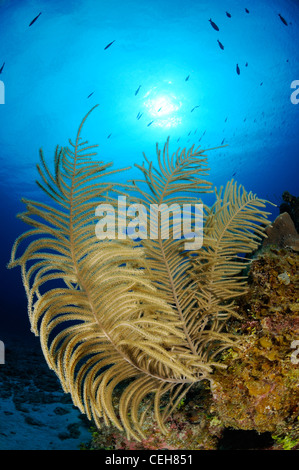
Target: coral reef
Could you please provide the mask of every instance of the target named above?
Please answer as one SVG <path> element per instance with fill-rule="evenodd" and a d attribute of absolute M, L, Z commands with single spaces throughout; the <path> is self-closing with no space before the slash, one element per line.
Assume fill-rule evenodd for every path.
<path fill-rule="evenodd" d="M 156 146 L 157 167 L 144 155 L 144 164 L 135 166 L 141 171 L 142 177 L 119 187 L 105 178 L 120 170 L 109 170 L 111 164 L 93 161 L 95 146 L 81 141 L 81 129 L 91 111 L 83 118 L 74 143 L 70 140 L 70 146 L 55 149 L 53 174 L 49 169 L 41 150 L 38 168 L 41 180 L 38 184 L 51 199 L 51 204 L 24 200 L 27 210 L 18 217 L 32 228 L 16 239 L 8 268 L 19 266 L 28 301 L 28 313 L 32 331 L 39 337 L 47 364 L 58 376 L 65 393 L 70 393 L 74 404 L 103 432 L 94 432 L 94 448 L 163 449 L 213 449 L 217 447 L 223 431 L 228 428 L 272 434 L 277 446 L 292 448 L 298 445 L 298 365 L 293 361 L 292 346 L 299 335 L 298 270 L 297 242 L 286 213 L 273 224 L 265 250 L 256 254 L 269 222 L 265 210 L 266 202 L 233 181 L 214 191 L 215 201 L 211 208 L 203 204 L 204 234 L 202 243 L 185 242 L 177 232 L 178 224 L 174 217 L 169 221 L 169 208 L 174 204 L 188 207 L 190 223 L 185 239 L 190 239 L 196 225 L 196 206 L 200 202 L 199 195 L 211 192 L 212 183 L 206 181 L 207 157 L 200 148 L 179 149 L 171 155 L 168 138 L 162 151 Z M 125 191 L 134 193 L 127 198 L 145 214 L 145 221 L 130 221 L 128 227 L 114 226 L 118 195 Z M 94 215 L 110 212 L 104 223 L 109 231 L 103 230 L 103 219 L 95 225 Z M 140 223 L 145 230 L 131 233 Z M 157 215 L 151 221 L 152 208 Z M 148 239 L 148 226 L 153 231 Z"/>
<path fill-rule="evenodd" d="M 94 431 L 91 448 L 136 449 L 218 449 L 227 430 L 233 429 L 245 432 L 255 432 L 257 436 L 267 436 L 267 449 L 299 449 L 298 391 L 299 377 L 299 365 L 292 361 L 292 343 L 299 339 L 299 304 L 298 300 L 299 264 L 298 254 L 290 250 L 268 247 L 261 250 L 256 254 L 249 271 L 249 288 L 247 294 L 238 300 L 239 319 L 233 319 L 229 326 L 229 332 L 239 337 L 239 345 L 222 353 L 221 361 L 228 368 L 216 370 L 213 376 L 212 387 L 203 382 L 189 392 L 176 411 L 166 422 L 167 434 L 163 435 L 159 429 L 152 414 L 147 417 L 143 428 L 146 438 L 138 443 L 125 437 L 125 433 L 107 428 L 100 432 Z M 230 448 L 238 448 L 238 444 L 234 441 L 230 444 Z M 237 437 L 232 434 L 232 441 Z M 284 281 L 286 275 L 289 282 Z"/>
<path fill-rule="evenodd" d="M 243 319 L 230 326 L 240 337 L 239 348 L 227 351 L 223 356 L 224 363 L 229 367 L 223 372 L 217 371 L 212 389 L 214 402 L 212 408 L 225 426 L 238 429 L 255 430 L 261 433 L 270 431 L 278 446 L 293 443 L 293 447 L 299 447 L 298 397 L 299 375 L 299 366 L 292 359 L 292 343 L 299 339 L 299 304 L 298 300 L 299 262 L 297 253 L 282 249 L 268 249 L 260 253 L 252 263 L 249 275 L 249 291 L 239 302 L 239 312 Z M 288 282 L 284 281 L 286 275 Z"/>
<path fill-rule="evenodd" d="M 209 414 L 209 408 L 211 401 L 211 394 L 207 384 L 202 383 L 190 391 L 187 398 L 183 399 L 176 410 L 165 424 L 167 433 L 162 433 L 156 420 L 153 412 L 148 414 L 143 424 L 143 430 L 145 437 L 140 442 L 128 439 L 125 433 L 113 427 L 102 427 L 100 431 L 95 428 L 92 429 L 92 440 L 90 449 L 156 450 L 161 449 L 174 450 L 178 449 L 195 450 L 213 450 L 217 449 L 218 441 L 221 434 L 221 428 L 219 420 Z M 160 405 L 165 408 L 166 401 Z"/>

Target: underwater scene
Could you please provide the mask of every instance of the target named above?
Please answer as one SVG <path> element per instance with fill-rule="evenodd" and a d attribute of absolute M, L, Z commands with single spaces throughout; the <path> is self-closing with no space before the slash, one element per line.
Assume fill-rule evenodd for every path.
<path fill-rule="evenodd" d="M 299 0 L 151 0 L 69 0 L 0 0 L 1 246 L 0 389 L 0 450 L 106 450 L 106 464 L 139 463 L 117 460 L 117 455 L 139 455 L 137 451 L 151 451 L 151 464 L 158 464 L 155 452 L 174 454 L 173 464 L 190 464 L 193 450 L 299 450 L 299 72 Z"/>

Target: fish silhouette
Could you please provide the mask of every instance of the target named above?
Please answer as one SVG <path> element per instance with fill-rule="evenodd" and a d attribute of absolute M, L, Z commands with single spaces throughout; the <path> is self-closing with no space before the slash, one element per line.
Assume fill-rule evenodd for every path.
<path fill-rule="evenodd" d="M 230 18 L 231 18 L 231 14 L 228 12 L 226 12 L 227 17 Z"/>
<path fill-rule="evenodd" d="M 94 93 L 93 91 L 92 93 L 90 93 L 87 97 L 87 99 L 91 97 Z"/>
<path fill-rule="evenodd" d="M 104 50 L 108 49 L 115 41 L 114 39 L 113 41 L 108 44 L 104 47 Z"/>
<path fill-rule="evenodd" d="M 217 41 L 219 45 L 219 46 L 223 51 L 224 49 L 224 47 L 222 43 L 217 39 Z"/>
<path fill-rule="evenodd" d="M 185 79 L 185 81 L 188 81 L 190 76 L 189 74 Z"/>
<path fill-rule="evenodd" d="M 240 69 L 237 63 L 236 67 L 236 71 L 239 76 L 240 74 Z"/>
<path fill-rule="evenodd" d="M 245 7 L 245 12 L 249 14 L 250 13 L 248 9 L 246 8 Z"/>
<path fill-rule="evenodd" d="M 191 111 L 192 113 L 195 109 L 201 107 L 198 105 L 194 107 L 191 109 Z"/>
<path fill-rule="evenodd" d="M 217 25 L 211 20 L 213 19 L 209 19 L 209 21 L 212 27 L 217 31 L 219 31 L 219 29 Z"/>
<path fill-rule="evenodd" d="M 3 71 L 3 67 L 4 69 L 5 62 L 4 62 L 1 67 L 0 70 L 0 75 Z"/>
<path fill-rule="evenodd" d="M 135 97 L 137 95 L 141 87 L 141 85 L 139 85 L 139 86 L 135 92 Z"/>
<path fill-rule="evenodd" d="M 147 127 L 151 126 L 154 121 L 155 120 L 151 121 L 151 122 L 147 124 Z"/>
<path fill-rule="evenodd" d="M 34 19 L 30 22 L 29 27 L 34 24 L 39 17 L 42 13 L 41 11 Z"/>
<path fill-rule="evenodd" d="M 283 18 L 281 14 L 279 13 L 278 15 L 283 23 L 284 23 L 287 27 L 288 25 L 287 21 Z"/>

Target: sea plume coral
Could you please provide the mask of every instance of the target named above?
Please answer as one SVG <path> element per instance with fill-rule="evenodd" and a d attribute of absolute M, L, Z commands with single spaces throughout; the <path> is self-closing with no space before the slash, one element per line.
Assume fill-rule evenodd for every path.
<path fill-rule="evenodd" d="M 175 203 L 190 205 L 200 203 L 199 194 L 211 191 L 212 185 L 204 178 L 207 173 L 207 160 L 203 150 L 193 147 L 170 154 L 167 140 L 162 153 L 157 146 L 157 169 L 145 156 L 145 163 L 139 167 L 143 178 L 120 188 L 106 181 L 114 172 L 109 165 L 93 161 L 95 146 L 81 141 L 81 129 L 89 113 L 81 122 L 75 142 L 55 152 L 55 173 L 51 173 L 41 152 L 42 166 L 38 170 L 42 181 L 39 185 L 53 201 L 52 205 L 25 200 L 28 211 L 18 217 L 34 228 L 17 238 L 13 248 L 9 267 L 21 266 L 23 281 L 28 300 L 28 312 L 32 330 L 40 338 L 44 356 L 61 381 L 64 391 L 71 393 L 74 404 L 99 426 L 103 421 L 125 429 L 129 438 L 139 439 L 143 436 L 142 424 L 148 409 L 153 405 L 156 419 L 163 432 L 164 422 L 194 383 L 211 378 L 214 367 L 221 366 L 217 361 L 217 353 L 236 342 L 236 337 L 225 332 L 225 323 L 234 313 L 234 298 L 246 292 L 246 281 L 240 274 L 246 263 L 240 255 L 257 248 L 263 234 L 262 224 L 267 225 L 265 202 L 232 181 L 223 189 L 216 191 L 216 202 L 212 208 L 205 207 L 204 246 L 200 249 L 185 251 L 182 239 L 173 238 L 174 222 L 170 221 L 169 238 L 163 239 L 163 212 L 166 206 Z M 95 236 L 95 209 L 100 202 L 116 207 L 116 196 L 130 190 L 132 202 L 141 203 L 147 208 L 154 204 L 162 205 L 155 238 L 133 239 L 129 237 L 101 240 Z M 21 255 L 17 256 L 19 246 L 27 238 L 32 239 Z M 118 407 L 113 401 L 114 393 L 121 386 L 122 391 Z M 162 410 L 159 403 L 168 394 L 168 405 Z M 190 217 L 192 228 L 196 222 L 191 210 Z"/>

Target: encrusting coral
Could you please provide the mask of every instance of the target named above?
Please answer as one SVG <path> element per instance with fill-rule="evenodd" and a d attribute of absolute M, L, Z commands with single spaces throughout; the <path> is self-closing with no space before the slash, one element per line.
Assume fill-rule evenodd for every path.
<path fill-rule="evenodd" d="M 108 164 L 93 161 L 95 146 L 81 141 L 81 129 L 90 111 L 81 122 L 75 142 L 70 141 L 70 146 L 55 150 L 54 175 L 49 170 L 41 151 L 40 186 L 52 200 L 52 205 L 25 200 L 27 211 L 18 217 L 33 228 L 15 240 L 9 267 L 21 266 L 23 281 L 28 300 L 28 311 L 32 331 L 40 337 L 42 350 L 49 366 L 58 376 L 65 392 L 69 392 L 75 405 L 99 426 L 112 424 L 120 430 L 125 430 L 128 439 L 144 439 L 143 424 L 152 412 L 159 428 L 167 434 L 165 424 L 192 385 L 212 380 L 216 370 L 227 366 L 219 359 L 221 351 L 237 345 L 238 336 L 226 329 L 228 322 L 238 317 L 234 300 L 246 292 L 247 285 L 243 270 L 249 262 L 245 256 L 258 248 L 268 222 L 265 202 L 232 181 L 215 193 L 216 201 L 212 207 L 204 206 L 204 229 L 203 246 L 190 251 L 184 249 L 184 240 L 173 237 L 176 227 L 173 218 L 169 223 L 169 236 L 164 238 L 165 215 L 172 204 L 191 207 L 201 203 L 200 194 L 211 191 L 212 184 L 205 180 L 208 169 L 204 150 L 191 148 L 170 154 L 167 140 L 162 153 L 157 146 L 157 167 L 145 157 L 145 163 L 139 167 L 143 178 L 130 184 L 117 186 L 106 181 L 114 173 Z M 119 194 L 127 195 L 130 202 L 142 204 L 146 211 L 146 221 L 149 226 L 149 208 L 157 204 L 161 210 L 155 227 L 156 237 L 134 239 L 116 230 L 116 239 L 99 239 L 95 233 L 95 209 L 101 203 L 115 210 Z M 191 232 L 196 228 L 195 214 L 190 210 Z M 29 240 L 21 256 L 17 256 L 20 244 Z M 117 410 L 114 405 L 114 396 L 118 397 Z"/>
<path fill-rule="evenodd" d="M 293 446 L 299 448 L 298 400 L 299 396 L 299 367 L 293 347 L 299 344 L 299 305 L 298 298 L 299 276 L 299 260 L 297 252 L 273 247 L 261 250 L 252 262 L 249 274 L 249 290 L 238 302 L 241 319 L 233 322 L 229 328 L 238 334 L 240 339 L 238 351 L 231 349 L 223 353 L 223 362 L 229 366 L 224 372 L 216 371 L 212 390 L 214 403 L 212 408 L 224 426 L 247 430 L 251 429 L 260 433 L 271 432 L 273 438 L 282 442 L 292 442 Z M 285 272 L 289 279 L 288 283 L 283 282 L 279 276 Z"/>

